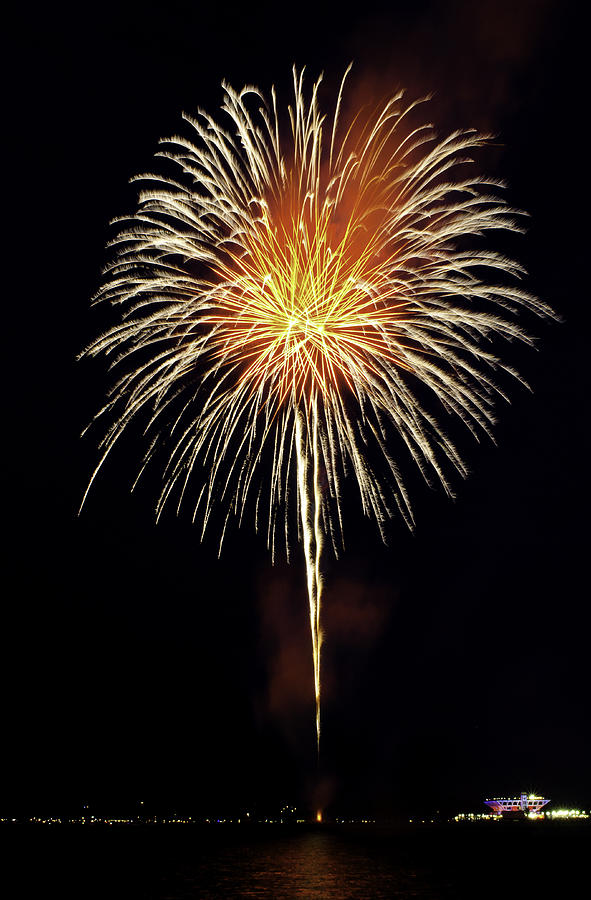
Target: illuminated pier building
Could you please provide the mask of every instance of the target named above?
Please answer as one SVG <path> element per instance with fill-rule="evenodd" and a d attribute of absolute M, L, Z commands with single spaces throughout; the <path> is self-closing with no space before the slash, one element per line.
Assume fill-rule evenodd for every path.
<path fill-rule="evenodd" d="M 519 798 L 509 799 L 500 798 L 485 800 L 485 804 L 489 806 L 496 815 L 513 816 L 525 816 L 529 815 L 534 816 L 538 814 L 543 806 L 550 802 L 549 800 L 539 796 L 522 792 Z"/>

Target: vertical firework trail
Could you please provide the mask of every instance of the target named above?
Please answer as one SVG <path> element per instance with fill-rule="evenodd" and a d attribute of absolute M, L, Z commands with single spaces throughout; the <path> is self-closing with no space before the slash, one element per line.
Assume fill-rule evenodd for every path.
<path fill-rule="evenodd" d="M 322 558 L 328 544 L 336 554 L 343 545 L 342 501 L 347 477 L 357 486 L 363 514 L 375 520 L 385 541 L 387 520 L 397 511 L 412 529 L 415 522 L 399 462 L 406 455 L 428 484 L 439 483 L 451 497 L 453 475 L 467 476 L 467 468 L 443 425 L 456 417 L 476 437 L 493 434 L 495 401 L 506 393 L 493 379 L 494 372 L 520 377 L 493 352 L 493 338 L 534 343 L 517 321 L 522 309 L 547 317 L 552 311 L 520 286 L 524 270 L 513 260 L 486 247 L 488 231 L 519 231 L 522 214 L 506 205 L 500 182 L 471 173 L 472 154 L 489 140 L 471 129 L 438 138 L 432 126 L 412 122 L 422 101 L 404 104 L 402 92 L 341 122 L 344 77 L 329 127 L 319 109 L 317 80 L 306 100 L 302 72 L 294 71 L 294 102 L 282 124 L 274 89 L 269 103 L 254 86 L 238 92 L 224 84 L 225 128 L 204 111 L 185 117 L 193 134 L 167 139 L 158 155 L 162 172 L 138 176 L 143 185 L 135 213 L 123 220 L 97 298 L 120 308 L 118 321 L 86 349 L 85 356 L 106 355 L 118 376 L 96 418 L 105 422 L 100 457 L 86 493 L 111 450 L 132 422 L 140 422 L 148 444 L 137 479 L 164 445 L 167 455 L 156 517 L 175 496 L 176 507 L 189 504 L 205 530 L 215 510 L 224 510 L 220 549 L 229 519 L 252 513 L 258 530 L 263 527 L 274 559 L 280 538 L 289 556 L 292 533 L 296 530 L 305 554 L 313 657 L 318 748 L 320 739 Z"/>
<path fill-rule="evenodd" d="M 319 752 L 320 738 L 320 701 L 321 685 L 320 674 L 322 635 L 320 622 L 322 591 L 322 580 L 320 568 L 322 547 L 322 532 L 320 520 L 320 489 L 318 476 L 319 464 L 317 402 L 315 394 L 312 399 L 311 425 L 312 437 L 307 433 L 305 416 L 299 409 L 296 414 L 296 445 L 300 518 L 306 566 L 314 672 L 317 746 Z"/>

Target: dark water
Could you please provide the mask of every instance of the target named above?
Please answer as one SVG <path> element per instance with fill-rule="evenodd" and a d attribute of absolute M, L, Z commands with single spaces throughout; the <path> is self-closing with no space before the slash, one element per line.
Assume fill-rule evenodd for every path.
<path fill-rule="evenodd" d="M 472 825 L 441 825 L 402 829 L 365 827 L 191 826 L 140 827 L 72 826 L 7 826 L 0 831 L 2 854 L 2 879 L 0 895 L 5 898 L 78 898 L 82 900 L 209 900 L 213 898 L 250 898 L 332 900 L 396 898 L 402 900 L 432 900 L 551 897 L 566 900 L 587 896 L 591 827 L 575 823 L 476 823 Z"/>

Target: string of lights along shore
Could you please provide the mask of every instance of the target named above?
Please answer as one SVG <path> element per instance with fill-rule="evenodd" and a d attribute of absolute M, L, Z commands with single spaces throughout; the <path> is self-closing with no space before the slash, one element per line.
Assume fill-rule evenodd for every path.
<path fill-rule="evenodd" d="M 265 533 L 272 555 L 301 543 L 305 560 L 315 689 L 317 742 L 320 747 L 323 568 L 324 554 L 344 551 L 343 497 L 346 478 L 357 486 L 361 513 L 375 520 L 384 540 L 388 519 L 397 514 L 413 529 L 414 517 L 404 472 L 415 466 L 428 484 L 440 484 L 451 497 L 455 480 L 467 475 L 467 466 L 447 431 L 454 417 L 477 438 L 492 434 L 497 399 L 506 395 L 497 375 L 519 377 L 495 349 L 504 340 L 534 343 L 517 319 L 521 310 L 552 317 L 552 311 L 523 287 L 523 267 L 487 244 L 495 231 L 521 231 L 525 216 L 506 203 L 501 182 L 478 174 L 471 158 L 491 139 L 471 129 L 440 136 L 425 120 L 434 104 L 396 92 L 384 102 L 346 114 L 350 66 L 326 114 L 320 107 L 319 86 L 293 69 L 293 95 L 284 106 L 273 89 L 266 95 L 252 85 L 237 91 L 226 83 L 217 119 L 202 109 L 184 117 L 183 133 L 162 141 L 153 172 L 141 175 L 137 210 L 118 223 L 96 302 L 114 304 L 118 320 L 81 355 L 108 357 L 115 376 L 104 405 L 91 424 L 100 431 L 100 453 L 83 502 L 103 463 L 133 421 L 140 423 L 146 440 L 133 487 L 151 461 L 165 459 L 156 518 L 167 505 L 189 507 L 202 532 L 216 522 L 221 546 L 230 518 L 251 519 Z"/>

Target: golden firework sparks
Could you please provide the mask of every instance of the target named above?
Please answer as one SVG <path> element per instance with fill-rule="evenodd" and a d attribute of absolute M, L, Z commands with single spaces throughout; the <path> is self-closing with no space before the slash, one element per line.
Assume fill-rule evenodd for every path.
<path fill-rule="evenodd" d="M 475 435 L 492 432 L 495 399 L 501 392 L 491 378 L 496 368 L 511 371 L 491 350 L 491 337 L 532 342 L 514 317 L 522 307 L 544 316 L 552 311 L 518 285 L 523 269 L 514 261 L 483 246 L 482 235 L 491 230 L 520 230 L 518 212 L 508 207 L 496 181 L 470 173 L 470 155 L 488 140 L 471 129 L 438 139 L 431 126 L 409 125 L 416 103 L 405 104 L 402 93 L 345 125 L 340 121 L 343 81 L 330 124 L 319 110 L 317 81 L 306 100 L 302 73 L 294 72 L 294 104 L 288 108 L 289 129 L 282 129 L 274 90 L 270 102 L 253 86 L 236 92 L 226 84 L 223 108 L 229 131 L 203 111 L 187 119 L 193 135 L 165 140 L 160 154 L 176 174 L 144 174 L 138 207 L 113 241 L 114 253 L 97 298 L 121 306 L 121 320 L 90 345 L 85 355 L 108 354 L 121 374 L 99 415 L 110 422 L 101 444 L 102 456 L 89 484 L 129 424 L 142 414 L 149 443 L 140 474 L 163 442 L 169 447 L 157 517 L 169 501 L 190 503 L 204 530 L 218 504 L 227 509 L 219 547 L 231 514 L 241 519 L 252 497 L 257 527 L 265 527 L 273 556 L 281 533 L 289 555 L 292 496 L 306 562 L 315 681 L 317 737 L 320 733 L 322 555 L 325 543 L 337 550 L 342 540 L 341 501 L 344 476 L 353 472 L 365 514 L 375 519 L 381 531 L 396 508 L 412 528 L 412 510 L 391 439 L 396 433 L 427 482 L 438 481 L 452 495 L 447 469 L 468 474 L 458 451 L 439 423 L 443 415 L 456 414 Z M 202 486 L 192 495 L 192 476 L 199 474 Z"/>

